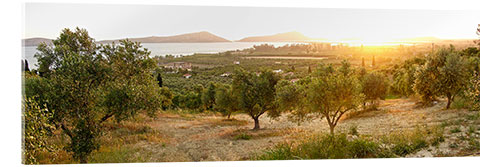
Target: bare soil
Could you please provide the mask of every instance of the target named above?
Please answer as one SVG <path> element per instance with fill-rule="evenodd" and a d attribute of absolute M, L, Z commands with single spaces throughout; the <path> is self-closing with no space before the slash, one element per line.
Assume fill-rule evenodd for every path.
<path fill-rule="evenodd" d="M 329 133 L 328 126 L 325 120 L 318 118 L 298 125 L 284 117 L 277 120 L 273 120 L 265 116 L 260 117 L 261 130 L 253 131 L 253 120 L 246 114 L 237 114 L 230 120 L 220 116 L 212 115 L 194 114 L 184 115 L 163 113 L 158 118 L 148 123 L 151 128 L 168 136 L 164 143 L 141 141 L 134 146 L 148 153 L 149 162 L 156 161 L 170 162 L 175 161 L 224 161 L 247 160 L 253 156 L 261 153 L 279 143 L 298 139 L 304 135 L 318 133 Z M 438 146 L 431 146 L 416 153 L 408 155 L 407 157 L 463 156 L 479 156 L 479 150 L 467 149 L 470 144 L 464 137 L 466 135 L 474 137 L 479 141 L 479 111 L 458 110 L 454 109 L 444 110 L 445 102 L 441 101 L 431 107 L 418 107 L 415 100 L 409 99 L 394 99 L 381 102 L 379 109 L 355 114 L 344 118 L 336 128 L 336 132 L 347 132 L 351 127 L 356 126 L 360 135 L 380 136 L 397 131 L 410 130 L 418 126 L 443 126 L 445 141 Z M 143 156 L 138 152 L 136 156 Z M 477 115 L 477 119 L 472 116 Z"/>

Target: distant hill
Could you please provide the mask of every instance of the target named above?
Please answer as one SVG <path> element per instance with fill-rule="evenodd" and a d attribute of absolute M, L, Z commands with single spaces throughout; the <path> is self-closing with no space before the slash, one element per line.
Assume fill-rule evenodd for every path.
<path fill-rule="evenodd" d="M 399 39 L 396 41 L 407 42 L 433 42 L 440 41 L 444 40 L 439 38 L 433 37 L 418 37 L 414 38 L 407 38 Z"/>
<path fill-rule="evenodd" d="M 41 43 L 45 43 L 49 45 L 52 45 L 52 39 L 42 38 L 27 38 L 22 40 L 23 46 L 37 46 Z"/>
<path fill-rule="evenodd" d="M 240 40 L 237 41 L 239 42 L 304 42 L 308 41 L 315 40 L 315 39 L 307 37 L 301 33 L 299 32 L 294 32 L 296 31 L 293 32 L 281 33 L 273 35 L 265 36 L 261 36 L 247 37 Z"/>
<path fill-rule="evenodd" d="M 200 43 L 221 42 L 232 42 L 228 40 L 205 31 L 200 32 L 190 33 L 172 36 L 158 37 L 157 36 L 138 38 L 129 38 L 130 41 L 145 43 Z M 104 41 L 99 41 L 99 43 L 106 43 L 117 42 L 120 40 L 102 40 Z"/>

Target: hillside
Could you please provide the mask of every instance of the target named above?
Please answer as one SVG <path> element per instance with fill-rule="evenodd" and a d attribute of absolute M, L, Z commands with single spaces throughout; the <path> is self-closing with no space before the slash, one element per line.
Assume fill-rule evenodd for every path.
<path fill-rule="evenodd" d="M 299 32 L 288 32 L 286 33 L 280 33 L 273 35 L 265 36 L 261 36 L 247 37 L 240 40 L 237 41 L 239 42 L 301 42 L 313 40 L 312 38 L 307 37 L 301 33 Z"/>
<path fill-rule="evenodd" d="M 231 41 L 215 35 L 206 31 L 191 33 L 190 33 L 172 36 L 167 36 L 161 37 L 155 36 L 139 38 L 130 38 L 128 39 L 135 42 L 148 43 L 199 43 L 220 42 L 231 42 Z M 98 42 L 103 43 L 108 43 L 120 41 L 118 40 L 104 40 Z"/>
<path fill-rule="evenodd" d="M 22 40 L 23 46 L 37 46 L 41 43 L 45 43 L 51 45 L 52 45 L 52 39 L 42 38 L 27 38 L 29 39 L 24 39 Z"/>

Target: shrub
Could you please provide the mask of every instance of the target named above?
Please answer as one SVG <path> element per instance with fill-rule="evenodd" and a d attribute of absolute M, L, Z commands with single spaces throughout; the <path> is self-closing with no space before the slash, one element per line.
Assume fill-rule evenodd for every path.
<path fill-rule="evenodd" d="M 239 134 L 234 137 L 236 141 L 237 140 L 249 140 L 253 137 L 245 133 L 240 133 L 242 134 Z"/>
<path fill-rule="evenodd" d="M 160 91 L 159 95 L 160 93 L 161 103 L 161 108 L 164 110 L 166 110 L 168 106 L 170 106 L 172 103 L 173 97 L 173 93 L 167 88 L 169 87 L 162 87 L 161 86 Z"/>
<path fill-rule="evenodd" d="M 358 130 L 357 132 L 358 127 L 356 125 L 352 125 L 349 130 L 349 134 L 352 135 L 358 135 Z"/>
<path fill-rule="evenodd" d="M 457 133 L 461 132 L 461 131 L 460 127 L 456 127 L 449 132 L 453 133 Z"/>
<path fill-rule="evenodd" d="M 390 153 L 384 150 L 375 142 L 360 138 L 350 141 L 347 138 L 345 134 L 339 134 L 335 135 L 322 135 L 312 136 L 301 142 L 296 146 L 289 143 L 281 144 L 259 156 L 255 159 L 266 160 L 275 160 L 298 159 L 334 159 L 357 158 L 391 157 Z"/>
<path fill-rule="evenodd" d="M 32 99 L 24 99 L 23 102 L 23 151 L 23 164 L 38 164 L 37 155 L 44 151 L 52 150 L 48 142 L 48 138 L 55 127 L 48 123 L 53 115 L 50 111 L 45 108 L 40 107 L 38 103 Z"/>

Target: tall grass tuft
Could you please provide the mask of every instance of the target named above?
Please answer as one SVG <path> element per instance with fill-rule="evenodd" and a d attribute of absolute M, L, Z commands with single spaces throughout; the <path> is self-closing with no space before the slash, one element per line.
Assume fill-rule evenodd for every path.
<path fill-rule="evenodd" d="M 379 139 L 375 139 L 362 136 L 353 139 L 342 133 L 334 136 L 330 135 L 314 135 L 296 143 L 282 143 L 258 156 L 254 157 L 254 159 L 261 160 L 283 160 L 306 159 L 338 159 L 361 158 L 383 158 L 402 157 L 427 147 L 430 145 L 437 145 L 444 140 L 442 127 L 438 126 L 430 128 L 417 128 L 413 130 L 396 133 L 392 133 Z"/>

